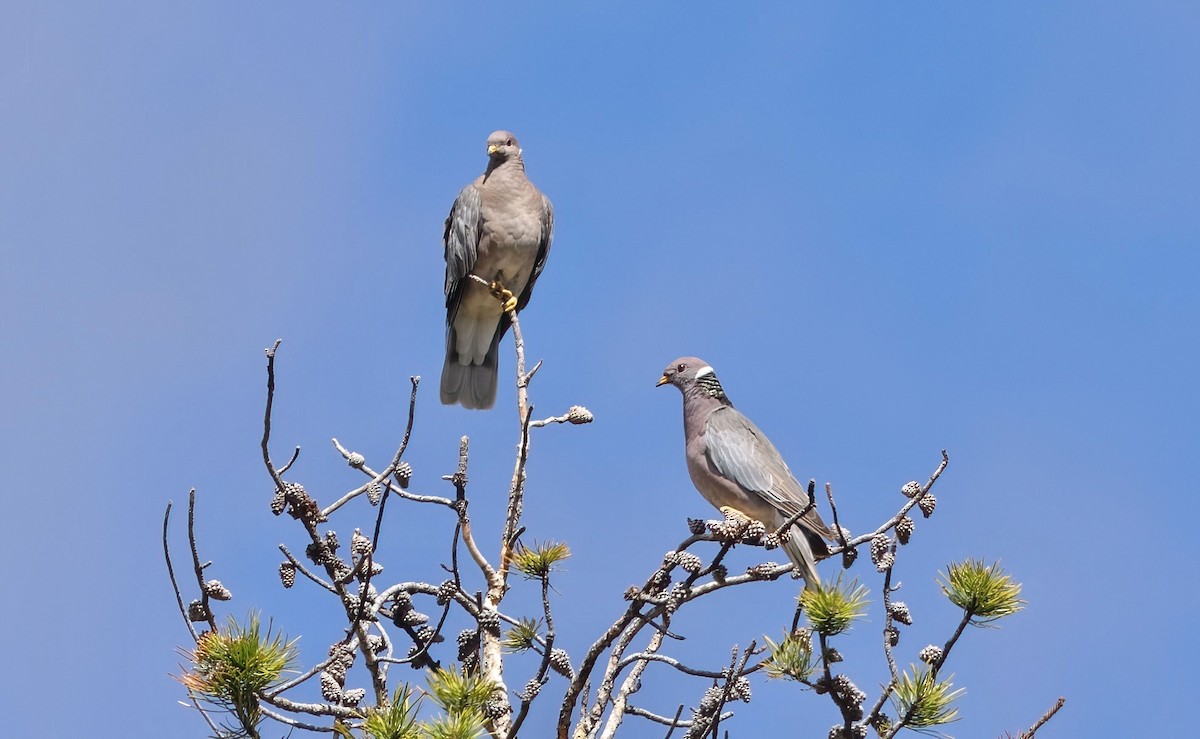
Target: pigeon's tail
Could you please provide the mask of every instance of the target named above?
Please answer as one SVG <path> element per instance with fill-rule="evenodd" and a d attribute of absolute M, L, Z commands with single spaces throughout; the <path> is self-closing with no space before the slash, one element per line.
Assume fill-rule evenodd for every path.
<path fill-rule="evenodd" d="M 806 589 L 811 589 L 819 585 L 821 581 L 816 569 L 816 552 L 827 554 L 829 549 L 818 536 L 809 534 L 806 530 L 799 526 L 793 525 L 789 530 L 786 540 L 782 543 L 782 547 L 794 565 L 794 572 L 804 579 Z M 781 525 L 787 520 L 782 518 L 776 525 Z"/>
<path fill-rule="evenodd" d="M 497 365 L 499 332 L 498 330 L 489 349 L 480 364 L 463 364 L 455 347 L 454 331 L 451 331 L 448 339 L 440 386 L 440 399 L 443 404 L 450 405 L 457 403 L 468 409 L 490 409 L 494 404 L 497 392 L 498 370 Z"/>

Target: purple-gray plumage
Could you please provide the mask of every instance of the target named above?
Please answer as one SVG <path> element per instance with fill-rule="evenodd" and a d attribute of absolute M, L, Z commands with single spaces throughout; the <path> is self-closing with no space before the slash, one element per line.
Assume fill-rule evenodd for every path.
<path fill-rule="evenodd" d="M 783 547 L 799 574 L 810 588 L 820 582 L 815 566 L 817 555 L 824 556 L 830 552 L 823 538 L 833 541 L 833 534 L 814 507 L 809 508 L 810 498 L 805 488 L 797 481 L 772 443 L 749 419 L 733 407 L 711 366 L 696 357 L 682 357 L 668 365 L 658 383 L 675 385 L 682 392 L 686 459 L 690 477 L 700 494 L 719 510 L 731 509 L 761 523 L 770 531 L 776 530 L 803 510 L 808 509 L 793 525 Z"/>
<path fill-rule="evenodd" d="M 466 408 L 488 409 L 493 406 L 496 397 L 498 346 L 510 323 L 504 312 L 511 310 L 521 311 L 528 303 L 535 283 L 544 266 L 552 239 L 553 211 L 551 203 L 526 177 L 521 149 L 514 135 L 506 131 L 495 131 L 487 138 L 488 164 L 484 173 L 460 192 L 445 223 L 446 350 L 439 395 L 443 404 L 459 403 Z"/>

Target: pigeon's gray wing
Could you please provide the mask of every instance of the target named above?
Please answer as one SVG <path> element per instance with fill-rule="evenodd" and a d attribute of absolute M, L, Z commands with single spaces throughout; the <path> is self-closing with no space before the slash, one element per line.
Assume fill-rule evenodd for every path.
<path fill-rule="evenodd" d="M 792 517 L 811 502 L 807 493 L 794 478 L 783 459 L 765 435 L 745 416 L 731 406 L 725 406 L 710 412 L 705 431 L 707 454 L 711 462 L 722 475 L 747 490 L 756 493 L 786 517 Z"/>
<path fill-rule="evenodd" d="M 543 270 L 552 242 L 554 217 L 552 204 L 545 195 L 541 195 L 540 233 L 537 253 L 534 266 L 526 285 L 519 297 L 517 307 L 518 312 L 524 309 L 530 299 L 534 285 Z M 503 322 L 506 328 L 507 322 Z"/>
<path fill-rule="evenodd" d="M 449 311 L 448 322 L 452 322 L 463 287 L 463 280 L 472 270 L 479 256 L 479 247 L 482 228 L 482 205 L 478 186 L 473 183 L 463 188 L 452 207 L 445 223 L 444 239 L 446 268 L 445 281 L 445 293 Z"/>

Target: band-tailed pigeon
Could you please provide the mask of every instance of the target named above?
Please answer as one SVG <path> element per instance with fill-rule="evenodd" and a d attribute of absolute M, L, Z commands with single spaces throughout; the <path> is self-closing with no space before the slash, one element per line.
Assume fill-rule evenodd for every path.
<path fill-rule="evenodd" d="M 553 224 L 552 204 L 526 177 L 521 149 L 513 133 L 496 130 L 487 139 L 488 164 L 484 173 L 460 192 L 445 223 L 444 241 L 446 266 L 445 287 L 447 314 L 446 354 L 441 378 L 440 395 L 442 404 L 459 403 L 468 409 L 487 409 L 493 406 L 496 397 L 498 345 L 510 324 L 504 313 L 525 308 L 550 249 Z M 484 285 L 470 275 L 482 278 Z"/>
<path fill-rule="evenodd" d="M 794 477 L 783 459 L 767 437 L 745 416 L 733 407 L 710 365 L 698 358 L 684 357 L 674 361 L 665 369 L 657 385 L 670 383 L 678 387 L 683 396 L 684 426 L 687 467 L 693 483 L 704 498 L 724 513 L 760 521 L 770 533 L 811 504 L 805 489 Z M 833 540 L 833 535 L 813 506 L 797 520 L 783 543 L 783 548 L 795 566 L 794 572 L 805 578 L 808 588 L 820 582 L 815 566 L 817 555 L 828 556 L 829 550 L 822 537 Z"/>

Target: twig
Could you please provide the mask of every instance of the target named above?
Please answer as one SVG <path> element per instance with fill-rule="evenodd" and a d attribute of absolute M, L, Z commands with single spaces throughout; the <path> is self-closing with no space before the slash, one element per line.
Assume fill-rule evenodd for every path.
<path fill-rule="evenodd" d="M 319 586 L 336 595 L 337 591 L 334 586 L 326 582 L 314 573 L 307 569 L 301 561 L 293 555 L 285 545 L 280 544 L 279 548 L 292 565 L 305 576 Z"/>
<path fill-rule="evenodd" d="M 303 683 L 325 669 L 334 661 L 335 657 L 330 657 L 325 660 L 318 663 L 309 669 L 292 679 L 263 691 L 263 697 L 272 697 L 280 694 Z"/>
<path fill-rule="evenodd" d="M 802 517 L 815 508 L 815 500 L 810 496 L 809 503 L 804 506 L 771 533 L 771 535 L 777 538 L 781 538 L 793 524 L 796 524 Z"/>
<path fill-rule="evenodd" d="M 691 728 L 692 724 L 692 720 L 686 719 L 680 720 L 679 716 L 683 714 L 683 704 L 677 709 L 675 719 L 669 719 L 665 716 L 653 713 L 643 708 L 639 708 L 634 705 L 626 705 L 625 709 L 625 713 L 633 716 L 639 716 L 643 719 L 648 719 L 663 726 L 670 726 L 671 730 L 663 739 L 671 739 L 671 733 L 678 728 Z M 721 715 L 722 719 L 732 719 L 733 715 L 733 711 L 727 711 Z"/>
<path fill-rule="evenodd" d="M 890 635 L 894 628 L 891 606 L 891 594 L 893 590 L 891 583 L 897 547 L 894 541 L 889 549 L 893 557 L 892 564 L 887 567 L 884 576 L 884 581 L 882 587 L 885 616 L 883 634 L 883 645 L 891 676 L 891 680 L 893 684 L 899 681 L 899 673 L 895 662 Z"/>
<path fill-rule="evenodd" d="M 1054 705 L 1027 731 L 1019 735 L 1018 739 L 1033 739 L 1037 731 L 1053 717 L 1065 704 L 1065 697 L 1059 697 Z"/>
<path fill-rule="evenodd" d="M 556 635 L 549 597 L 549 577 L 548 573 L 541 577 L 541 590 L 543 613 L 546 625 L 546 636 L 543 642 L 543 657 L 534 678 L 544 684 L 548 674 Z M 516 737 L 521 726 L 526 718 L 534 697 L 522 699 L 521 705 L 509 729 L 509 736 Z"/>
<path fill-rule="evenodd" d="M 187 691 L 189 700 L 212 730 L 215 736 L 219 736 L 221 732 L 213 720 L 203 706 L 193 690 L 189 688 Z"/>
<path fill-rule="evenodd" d="M 754 653 L 756 642 L 752 641 L 745 652 L 741 657 L 739 665 L 738 647 L 734 645 L 732 658 L 719 703 L 715 713 L 713 725 L 711 732 L 714 739 L 718 736 L 719 724 L 721 717 L 721 708 L 728 703 L 734 682 L 738 679 L 750 656 Z"/>
<path fill-rule="evenodd" d="M 282 339 L 277 339 L 271 347 L 265 350 L 267 358 L 267 395 L 264 416 L 264 426 L 261 447 L 264 463 L 278 490 L 283 490 L 283 480 L 271 461 L 269 451 L 269 442 L 271 427 L 273 400 L 275 388 L 274 362 L 277 349 L 281 345 Z"/>
<path fill-rule="evenodd" d="M 623 668 L 628 665 L 640 660 L 660 662 L 666 664 L 683 673 L 693 676 L 714 679 L 719 679 L 726 674 L 722 671 L 712 671 L 693 668 L 683 664 L 676 659 L 665 655 L 649 652 L 640 652 L 624 657 L 619 664 L 619 668 Z"/>
<path fill-rule="evenodd" d="M 896 514 L 872 532 L 853 537 L 844 545 L 831 550 L 830 555 L 838 554 L 848 549 L 854 548 L 893 528 L 929 491 L 946 468 L 949 460 L 946 450 L 942 450 L 942 460 L 920 492 L 907 501 Z"/>
<path fill-rule="evenodd" d="M 847 548 L 847 544 L 845 532 L 841 526 L 839 520 L 838 513 L 832 490 L 831 484 L 827 482 L 825 485 L 825 492 L 831 509 L 833 524 L 833 529 L 837 536 L 843 551 Z M 809 490 L 813 490 L 815 481 L 810 481 Z"/>
<path fill-rule="evenodd" d="M 212 631 L 217 631 L 214 615 L 209 604 L 209 595 L 204 586 L 204 577 L 203 570 L 205 566 L 201 564 L 195 537 L 195 488 L 189 490 L 188 523 L 188 536 L 197 584 L 201 594 L 202 607 L 207 616 L 207 621 Z"/>
<path fill-rule="evenodd" d="M 389 495 L 390 485 L 384 488 L 382 497 L 379 504 L 371 540 L 371 550 L 360 559 L 359 566 L 365 566 L 365 575 L 362 580 L 362 592 L 368 592 L 373 574 L 371 566 L 373 562 L 374 553 L 378 550 L 382 522 Z M 392 461 L 387 468 L 389 472 L 395 470 L 399 464 L 411 436 L 415 415 L 415 404 L 420 381 L 420 376 L 410 376 L 411 387 L 407 425 L 401 443 Z M 359 621 L 363 619 L 366 597 L 359 599 Z M 369 650 L 368 644 L 361 644 L 361 649 L 365 652 Z"/>
<path fill-rule="evenodd" d="M 499 570 L 499 576 L 506 584 L 513 547 L 515 543 L 515 533 L 519 526 L 523 510 L 523 496 L 526 476 L 525 472 L 530 442 L 529 431 L 530 417 L 533 410 L 531 406 L 525 408 L 521 431 L 521 438 L 511 484 L 505 524 L 501 544 Z"/>
<path fill-rule="evenodd" d="M 678 707 L 669 727 L 668 732 L 664 739 L 670 739 L 674 731 L 679 725 L 679 719 L 685 706 L 681 703 L 679 707 Z M 640 715 L 632 710 L 635 707 L 629 706 L 626 711 L 635 715 Z M 659 718 L 656 715 L 655 718 Z"/>
<path fill-rule="evenodd" d="M 332 733 L 335 730 L 329 726 L 319 726 L 299 721 L 282 715 L 260 705 L 259 710 L 267 716 L 279 722 L 291 727 L 316 732 Z"/>
<path fill-rule="evenodd" d="M 194 641 L 198 641 L 199 636 L 188 615 L 174 571 L 170 554 L 168 539 L 168 533 L 169 519 L 173 503 L 169 501 L 166 508 L 163 524 L 163 550 L 169 577 L 175 594 L 181 615 Z"/>
<path fill-rule="evenodd" d="M 292 466 L 296 462 L 301 451 L 301 447 L 299 445 L 295 447 L 292 456 L 284 466 L 278 470 L 279 474 L 282 475 L 286 473 Z"/>
<path fill-rule="evenodd" d="M 612 739 L 615 735 L 621 724 L 626 713 L 629 696 L 640 687 L 640 679 L 650 661 L 649 657 L 633 661 L 634 665 L 611 701 L 613 706 L 604 729 L 601 735 L 601 739 Z M 660 648 L 664 637 L 664 631 L 655 631 L 642 654 L 657 656 L 655 652 Z M 617 673 L 621 668 L 622 660 L 618 662 Z"/>
<path fill-rule="evenodd" d="M 302 713 L 320 716 L 332 716 L 345 719 L 359 719 L 362 715 L 356 710 L 348 707 L 327 703 L 303 703 L 290 700 L 277 695 L 270 696 L 259 694 L 264 701 L 277 708 L 295 713 Z"/>
<path fill-rule="evenodd" d="M 671 730 L 663 739 L 671 739 L 671 734 L 678 728 L 691 728 L 692 722 L 687 719 L 680 720 L 678 716 L 683 715 L 683 704 L 679 707 L 673 719 L 653 713 L 643 708 L 639 708 L 634 705 L 626 705 L 624 713 L 634 716 L 639 716 L 664 726 L 670 726 Z M 721 715 L 721 719 L 732 719 L 734 711 L 727 711 Z"/>
<path fill-rule="evenodd" d="M 448 478 L 453 484 L 456 492 L 455 500 L 450 504 L 458 516 L 458 522 L 463 542 L 472 558 L 480 570 L 485 580 L 490 586 L 497 577 L 496 571 L 487 560 L 475 541 L 468 514 L 468 499 L 466 495 L 466 487 L 468 480 L 467 472 L 469 452 L 469 437 L 463 436 L 460 441 L 458 468 L 454 474 Z"/>

